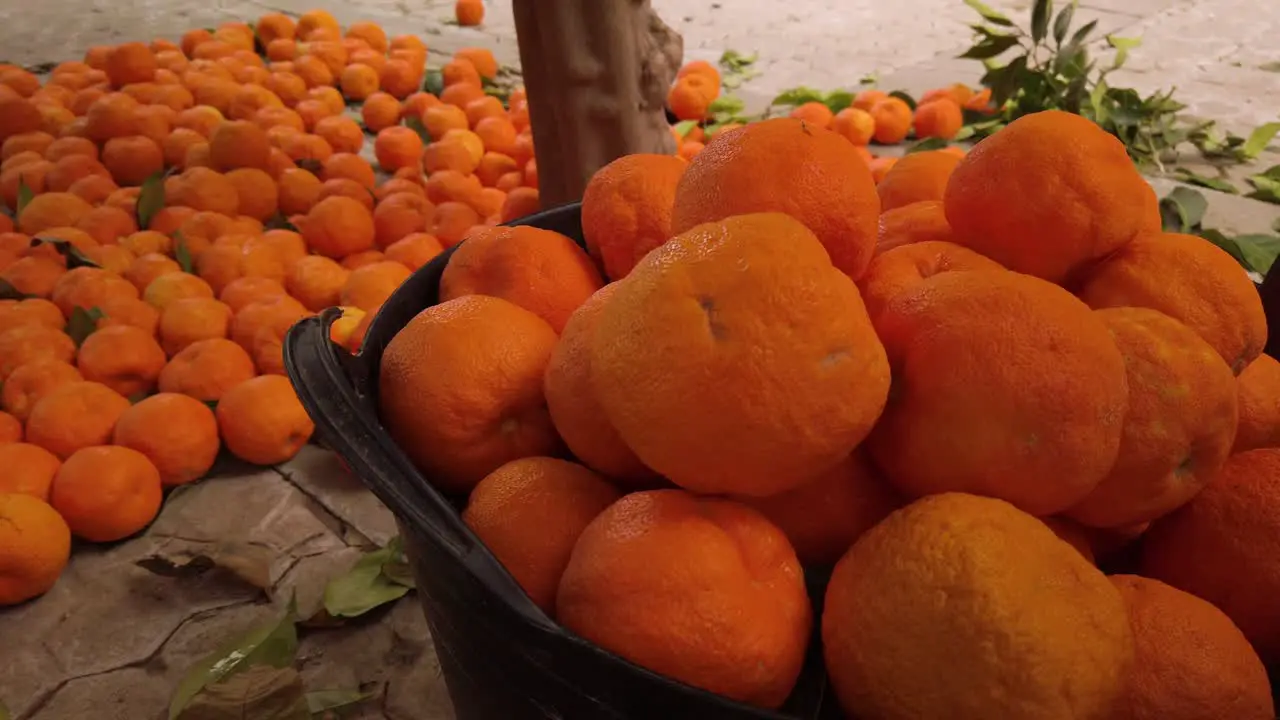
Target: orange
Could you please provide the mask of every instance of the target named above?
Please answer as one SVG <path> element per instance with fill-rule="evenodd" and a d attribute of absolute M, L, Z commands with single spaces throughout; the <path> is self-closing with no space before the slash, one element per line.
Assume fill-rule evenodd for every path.
<path fill-rule="evenodd" d="M 52 487 L 50 503 L 66 521 L 73 535 L 92 542 L 112 542 L 126 538 L 143 530 L 157 516 L 162 500 L 162 488 L 159 472 L 146 456 L 130 448 L 117 446 L 95 446 L 78 450 L 64 461 L 56 476 Z"/>
<path fill-rule="evenodd" d="M 102 205 L 93 209 L 78 222 L 77 228 L 91 236 L 93 240 L 103 245 L 112 246 L 118 244 L 120 239 L 139 231 L 136 221 L 135 215 L 117 207 L 106 205 Z"/>
<path fill-rule="evenodd" d="M 373 248 L 375 244 L 375 229 L 372 213 L 359 202 L 346 197 L 333 196 L 323 199 L 314 205 L 306 216 L 301 217 L 297 225 L 308 247 L 314 252 L 330 258 L 339 258 Z"/>
<path fill-rule="evenodd" d="M 374 148 L 378 163 L 384 171 L 391 172 L 408 167 L 414 167 L 420 162 L 423 146 L 422 139 L 410 128 L 402 126 L 394 126 L 380 131 L 375 139 Z"/>
<path fill-rule="evenodd" d="M 1120 527 L 1149 521 L 1168 513 L 1192 498 L 1219 472 L 1231 451 L 1237 425 L 1237 389 L 1233 374 L 1216 352 L 1185 325 L 1159 312 L 1142 308 L 1118 308 L 1096 311 L 1110 331 L 1125 360 L 1129 387 L 1129 409 L 1125 416 L 1119 456 L 1110 472 L 1088 497 L 1065 514 L 1087 526 Z"/>
<path fill-rule="evenodd" d="M 1263 354 L 1249 364 L 1237 379 L 1237 388 L 1239 424 L 1232 452 L 1240 452 L 1261 448 L 1280 448 L 1280 363 L 1269 355 Z"/>
<path fill-rule="evenodd" d="M 404 237 L 411 234 L 424 231 L 428 222 L 428 217 L 433 209 L 424 198 L 408 193 L 397 193 L 383 199 L 376 207 L 373 214 L 375 226 L 375 241 L 378 246 L 384 248 Z"/>
<path fill-rule="evenodd" d="M 240 168 L 255 168 L 263 170 L 269 168 L 270 145 L 264 130 L 249 120 L 230 120 L 217 126 L 210 135 L 209 146 L 211 166 L 215 169 L 223 172 Z"/>
<path fill-rule="evenodd" d="M 340 305 L 351 306 L 367 311 L 377 309 L 411 274 L 409 268 L 397 262 L 391 261 L 380 261 L 361 266 L 351 271 L 340 295 Z"/>
<path fill-rule="evenodd" d="M 187 170 L 177 176 L 171 187 L 166 183 L 166 202 L 191 208 L 198 211 L 205 211 L 230 216 L 238 214 L 239 208 L 239 194 L 234 183 L 224 175 L 209 168 L 195 167 Z M 160 230 L 153 226 L 151 230 Z M 184 235 L 191 235 L 184 230 Z"/>
<path fill-rule="evenodd" d="M 1274 599 L 1280 590 L 1280 569 L 1271 540 L 1280 535 L 1280 449 L 1260 449 L 1232 455 L 1216 478 L 1187 504 L 1153 523 L 1144 536 L 1139 574 L 1166 583 L 1209 602 L 1225 613 L 1243 633 L 1266 665 L 1280 661 L 1280 616 L 1275 611 Z"/>
<path fill-rule="evenodd" d="M 0 444 L 0 495 L 15 493 L 29 495 L 44 501 L 48 500 L 51 484 L 61 462 L 56 456 L 43 448 L 33 444 L 20 442 Z"/>
<path fill-rule="evenodd" d="M 105 385 L 96 382 L 82 381 L 63 384 L 47 393 L 34 404 L 26 424 L 26 442 L 41 446 L 64 460 L 78 449 L 108 443 L 115 424 L 119 417 L 130 405 L 129 400 Z"/>
<path fill-rule="evenodd" d="M 244 461 L 260 465 L 275 465 L 291 459 L 309 440 L 315 426 L 298 399 L 288 379 L 281 375 L 263 375 L 241 383 L 223 393 L 216 410 L 218 426 L 227 450 Z"/>
<path fill-rule="evenodd" d="M 1078 295 L 1093 308 L 1136 306 L 1154 309 L 1181 321 L 1212 346 L 1238 375 L 1261 354 L 1267 339 L 1266 319 L 1258 292 L 1250 279 L 1227 252 L 1198 236 L 1167 233 L 1147 233 L 1139 236 L 1087 273 Z"/>
<path fill-rule="evenodd" d="M 312 173 L 306 170 L 297 168 L 292 168 L 284 171 L 278 178 L 278 201 L 279 209 L 285 216 L 303 215 L 309 212 L 311 208 L 319 198 L 322 186 L 321 181 Z"/>
<path fill-rule="evenodd" d="M 1085 265 L 1116 252 L 1141 232 L 1160 230 L 1156 195 L 1134 166 L 1121 142 L 1091 121 L 1067 112 L 1047 111 L 1021 117 L 974 147 L 953 171 L 944 196 L 946 216 L 959 242 L 1015 271 L 1035 275 L 1053 282 L 1067 281 Z"/>
<path fill-rule="evenodd" d="M 18 366 L 4 381 L 2 394 L 3 410 L 20 421 L 25 421 L 35 403 L 46 394 L 56 388 L 68 383 L 83 380 L 80 372 L 72 365 L 66 361 L 49 358 L 44 358 L 31 361 Z"/>
<path fill-rule="evenodd" d="M 397 127 L 401 119 L 401 105 L 393 96 L 385 92 L 378 92 L 372 94 L 363 104 L 361 108 L 361 116 L 367 130 L 371 132 L 378 133 L 391 128 Z M 416 138 L 417 133 L 410 130 Z"/>
<path fill-rule="evenodd" d="M 467 176 L 475 171 L 478 165 L 478 160 L 466 146 L 459 140 L 446 138 L 426 145 L 421 154 L 422 169 L 429 175 L 444 170 L 452 170 Z"/>
<path fill-rule="evenodd" d="M 542 317 L 559 334 L 570 315 L 604 283 L 585 252 L 569 238 L 550 231 L 524 226 L 482 228 L 468 234 L 467 241 L 454 252 L 441 277 L 439 295 L 441 302 L 471 294 L 489 295 L 507 300 Z"/>
<path fill-rule="evenodd" d="M 59 329 L 55 329 L 42 324 L 19 324 L 0 333 L 0 383 L 7 381 L 9 375 L 22 365 L 33 361 L 46 359 L 66 361 L 70 361 L 75 353 L 75 343 Z"/>
<path fill-rule="evenodd" d="M 779 708 L 790 693 L 801 671 L 813 619 L 801 567 L 782 532 L 753 509 L 729 500 L 701 498 L 677 489 L 632 493 L 611 505 L 582 531 L 560 583 L 556 605 L 558 621 L 580 637 L 652 671 L 729 698 L 765 708 Z M 645 588 L 662 588 L 661 592 L 645 592 Z"/>
<path fill-rule="evenodd" d="M 955 490 L 1001 498 L 1036 516 L 1054 514 L 1080 502 L 1110 472 L 1119 452 L 1128 397 L 1124 359 L 1102 319 L 1065 290 L 1034 277 L 1003 271 L 976 270 L 935 274 L 896 296 L 873 319 L 892 368 L 895 388 L 868 444 L 871 455 L 893 484 L 912 497 Z"/>
<path fill-rule="evenodd" d="M 234 280 L 224 287 L 218 296 L 219 300 L 230 308 L 234 313 L 251 303 L 263 300 L 278 298 L 287 294 L 283 284 L 276 280 L 264 277 L 242 277 Z"/>
<path fill-rule="evenodd" d="M 141 255 L 135 259 L 127 270 L 123 273 L 123 277 L 134 285 L 141 294 L 151 282 L 163 274 L 182 272 L 181 267 L 177 262 L 158 251 L 154 251 Z M 159 235 L 144 231 L 130 237 L 135 239 L 137 235 Z M 150 239 L 137 238 L 136 243 L 150 242 Z"/>
<path fill-rule="evenodd" d="M 836 566 L 826 591 L 822 620 L 823 655 L 837 700 L 848 716 L 889 719 L 944 718 L 951 720 L 986 720 L 996 718 L 1106 718 L 1124 689 L 1124 677 L 1134 661 L 1134 642 L 1123 600 L 1105 576 L 1040 521 L 999 500 L 953 492 L 922 499 L 896 512 L 862 536 Z"/>
<path fill-rule="evenodd" d="M 455 4 L 455 17 L 459 25 L 464 27 L 480 25 L 483 21 L 485 13 L 485 7 L 482 0 L 457 0 Z"/>
<path fill-rule="evenodd" d="M 379 413 L 389 433 L 423 473 L 446 492 L 468 492 L 483 478 L 507 462 L 528 456 L 555 455 L 560 445 L 546 407 L 541 383 L 556 340 L 556 333 L 537 315 L 500 298 L 471 295 L 428 307 L 401 329 L 385 348 L 379 370 Z M 466 423 L 439 423 L 444 413 L 469 419 Z M 430 369 L 420 361 L 427 356 L 432 358 Z"/>
<path fill-rule="evenodd" d="M 888 96 L 872 104 L 868 110 L 874 122 L 873 138 L 877 143 L 889 145 L 900 143 L 907 137 L 911 127 L 913 112 L 910 106 L 904 101 L 897 97 Z"/>
<path fill-rule="evenodd" d="M 161 312 L 171 303 L 184 298 L 199 297 L 212 298 L 215 294 L 211 286 L 205 281 L 197 276 L 182 272 L 172 272 L 161 274 L 149 283 L 143 293 L 142 299 Z"/>
<path fill-rule="evenodd" d="M 666 105 L 679 121 L 702 121 L 707 118 L 711 103 L 716 99 L 719 90 L 718 86 L 711 85 L 704 75 L 692 74 L 676 81 L 667 92 Z"/>
<path fill-rule="evenodd" d="M 591 340 L 602 309 L 619 286 L 615 283 L 604 286 L 584 302 L 569 318 L 548 364 L 543 383 L 547 406 L 557 432 L 580 462 L 625 486 L 641 485 L 655 479 L 657 474 L 646 467 L 625 444 L 606 416 L 591 385 Z"/>
<path fill-rule="evenodd" d="M 414 271 L 427 264 L 443 251 L 440 241 L 432 235 L 424 233 L 412 233 L 389 245 L 385 251 L 386 259 L 399 263 Z"/>
<path fill-rule="evenodd" d="M 12 494 L 0 493 L 0 606 L 15 605 L 42 595 L 55 585 L 69 559 L 71 547 L 71 532 L 62 517 L 43 500 L 26 494 Z"/>
<path fill-rule="evenodd" d="M 138 42 L 129 42 L 117 46 L 108 54 L 105 70 L 112 87 L 119 89 L 131 84 L 149 82 L 154 80 L 157 68 L 155 55 L 146 44 Z"/>
<path fill-rule="evenodd" d="M 332 259 L 318 255 L 311 255 L 297 262 L 290 270 L 286 280 L 287 292 L 314 313 L 328 307 L 340 304 L 340 296 L 351 272 Z"/>
<path fill-rule="evenodd" d="M 941 151 L 926 151 L 908 154 L 890 168 L 876 188 L 880 198 L 882 211 L 887 211 L 918 202 L 943 200 L 949 178 L 961 159 L 953 154 Z"/>
<path fill-rule="evenodd" d="M 869 144 L 874 134 L 875 122 L 870 113 L 865 110 L 854 107 L 850 107 L 842 110 L 834 116 L 830 128 L 857 146 L 865 146 Z"/>
<path fill-rule="evenodd" d="M 453 56 L 456 60 L 465 60 L 475 67 L 480 77 L 490 79 L 496 79 L 499 69 L 498 62 L 491 51 L 487 48 L 475 47 L 468 47 L 457 50 Z"/>
<path fill-rule="evenodd" d="M 42 325 L 54 330 L 61 329 L 65 324 L 65 318 L 57 306 L 49 300 L 38 298 L 29 298 L 0 306 L 0 334 L 20 325 Z M 22 239 L 24 246 L 27 241 Z"/>
<path fill-rule="evenodd" d="M 462 517 L 467 525 L 513 576 L 535 604 L 550 616 L 554 616 L 557 590 L 575 544 L 585 527 L 621 495 L 604 479 L 585 467 L 563 460 L 546 457 L 530 457 L 507 462 L 482 479 L 472 491 Z"/>
<path fill-rule="evenodd" d="M 123 186 L 139 186 L 149 177 L 164 170 L 165 163 L 164 154 L 159 145 L 150 138 L 138 136 L 112 138 L 104 144 L 102 152 L 102 162 L 116 182 Z"/>
<path fill-rule="evenodd" d="M 288 16 L 280 13 L 267 13 L 260 17 L 255 25 L 255 31 L 259 40 L 264 47 L 279 39 L 294 39 L 297 28 L 295 21 Z"/>
<path fill-rule="evenodd" d="M 92 206 L 77 196 L 64 192 L 48 192 L 35 196 L 18 215 L 17 226 L 22 233 L 34 236 L 49 228 L 73 226 L 92 210 Z"/>
<path fill-rule="evenodd" d="M 231 340 L 218 338 L 195 342 L 177 353 L 162 370 L 158 380 L 159 392 L 185 394 L 203 402 L 216 402 L 230 389 L 254 377 L 255 371 L 253 361 L 248 352 Z"/>
<path fill-rule="evenodd" d="M 828 106 L 822 102 L 812 101 L 798 105 L 791 110 L 789 117 L 803 121 L 809 125 L 829 129 L 834 121 L 834 114 Z"/>
<path fill-rule="evenodd" d="M 369 65 L 359 64 L 349 64 L 340 72 L 339 83 L 344 97 L 350 101 L 363 101 L 379 89 L 379 76 L 378 71 Z"/>
<path fill-rule="evenodd" d="M 129 398 L 140 396 L 153 390 L 159 374 L 167 361 L 164 351 L 154 337 L 142 329 L 128 325 L 120 325 L 101 328 L 90 335 L 81 345 L 77 354 L 77 366 L 86 380 L 104 385 Z"/>
<path fill-rule="evenodd" d="M 443 138 L 448 131 L 455 129 L 468 130 L 469 124 L 465 112 L 456 106 L 445 104 L 438 104 L 426 108 L 422 114 L 422 121 L 431 138 Z"/>
<path fill-rule="evenodd" d="M 309 314 L 297 301 L 285 296 L 248 305 L 233 317 L 229 330 L 229 337 L 249 352 L 259 373 L 284 375 L 282 341 L 285 334 L 292 325 Z"/>
<path fill-rule="evenodd" d="M 947 140 L 955 138 L 963 125 L 963 113 L 959 103 L 950 98 L 938 98 L 918 105 L 914 112 L 913 125 L 916 138 L 937 138 Z"/>
<path fill-rule="evenodd" d="M 1241 720 L 1273 720 L 1276 715 L 1266 670 L 1246 638 L 1227 616 L 1208 602 L 1160 582 L 1133 575 L 1115 575 L 1110 578 L 1126 603 L 1134 636 L 1136 658 L 1130 670 L 1128 688 L 1111 717 L 1117 720 L 1197 720 L 1201 718 L 1231 718 Z"/>
<path fill-rule="evenodd" d="M 248 216 L 260 221 L 267 221 L 275 215 L 278 209 L 279 195 L 277 184 L 270 174 L 257 168 L 242 168 L 228 172 L 225 176 L 235 187 L 239 201 L 237 206 L 239 214 Z"/>
<path fill-rule="evenodd" d="M 677 189 L 672 216 L 672 234 L 682 233 L 699 224 L 741 214 L 759 212 L 780 212 L 789 214 L 813 231 L 826 249 L 836 267 L 856 280 L 868 265 L 874 249 L 879 203 L 870 174 L 854 147 L 831 131 L 809 127 L 795 119 L 780 118 L 754 123 L 720 136 L 690 163 Z"/>
<path fill-rule="evenodd" d="M 828 567 L 834 565 L 861 535 L 876 525 L 901 505 L 902 501 L 860 452 L 854 452 L 829 470 L 793 489 L 767 498 L 737 498 L 742 502 L 756 509 L 785 533 L 801 562 L 807 566 Z"/>
<path fill-rule="evenodd" d="M 137 288 L 120 276 L 99 268 L 83 266 L 70 270 L 60 278 L 51 295 L 52 300 L 67 318 L 72 316 L 76 308 L 87 310 L 101 306 L 115 299 L 136 299 L 138 295 Z"/>
<path fill-rule="evenodd" d="M 112 444 L 133 449 L 145 455 L 159 471 L 162 484 L 167 487 L 181 485 L 202 478 L 213 465 L 220 447 L 217 422 L 214 413 L 205 403 L 182 394 L 162 392 L 144 399 L 131 407 L 120 416 L 113 433 Z"/>
<path fill-rule="evenodd" d="M 43 124 L 42 116 L 37 106 L 22 97 L 8 97 L 0 96 L 0 143 L 12 136 L 30 132 L 41 131 Z"/>
<path fill-rule="evenodd" d="M 127 325 L 140 329 L 150 336 L 154 336 L 159 322 L 159 313 L 153 306 L 137 298 L 117 297 L 109 300 L 99 307 L 104 316 L 97 323 L 98 329 L 120 325 Z"/>
<path fill-rule="evenodd" d="M 858 284 L 868 313 L 874 320 L 894 298 L 918 285 L 922 281 L 939 273 L 972 270 L 998 271 L 1002 269 L 998 264 L 965 247 L 943 241 L 921 241 L 882 252 L 874 258 Z"/>
<path fill-rule="evenodd" d="M 21 422 L 14 416 L 6 412 L 0 412 L 0 446 L 21 442 L 23 434 L 23 427 Z"/>
<path fill-rule="evenodd" d="M 651 252 L 616 289 L 601 310 L 590 348 L 591 382 L 601 406 L 623 440 L 646 465 L 683 488 L 702 493 L 725 493 L 762 497 L 790 490 L 838 463 L 866 436 L 879 415 L 889 388 L 889 367 L 853 282 L 834 266 L 815 235 L 793 218 L 776 212 L 736 216 L 692 228 Z"/>
<path fill-rule="evenodd" d="M 348 117 L 340 115 L 323 118 L 316 123 L 314 132 L 328 142 L 335 152 L 351 154 L 360 152 L 364 141 L 364 135 L 358 123 Z"/>
<path fill-rule="evenodd" d="M 446 63 L 441 69 L 442 80 L 445 87 L 459 83 L 469 83 L 477 86 L 481 85 L 481 77 L 475 66 L 468 61 L 455 58 Z"/>
<path fill-rule="evenodd" d="M 676 157 L 652 154 L 630 154 L 613 161 L 594 173 L 584 191 L 582 203 L 582 229 L 587 248 L 592 257 L 601 262 L 608 277 L 615 280 L 625 277 L 640 259 L 671 237 L 672 211 L 677 186 L 688 165 Z"/>
<path fill-rule="evenodd" d="M 0 272 L 0 278 L 7 282 L 24 295 L 36 297 L 47 297 L 51 292 L 58 279 L 65 271 L 64 267 L 55 260 L 47 257 L 29 256 L 17 260 Z"/>
<path fill-rule="evenodd" d="M 172 356 L 184 348 L 201 340 L 226 337 L 232 314 L 231 308 L 218 300 L 210 298 L 184 298 L 172 302 L 162 311 L 158 330 L 162 348 L 167 355 Z"/>

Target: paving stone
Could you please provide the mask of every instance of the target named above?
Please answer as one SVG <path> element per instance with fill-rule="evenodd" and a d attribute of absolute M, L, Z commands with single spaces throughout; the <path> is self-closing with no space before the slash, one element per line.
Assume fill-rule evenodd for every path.
<path fill-rule="evenodd" d="M 279 470 L 290 482 L 340 520 L 349 525 L 376 545 L 383 546 L 396 534 L 395 520 L 391 512 L 368 491 L 353 474 L 338 462 L 332 452 L 315 446 L 307 446 L 292 460 L 280 466 Z"/>

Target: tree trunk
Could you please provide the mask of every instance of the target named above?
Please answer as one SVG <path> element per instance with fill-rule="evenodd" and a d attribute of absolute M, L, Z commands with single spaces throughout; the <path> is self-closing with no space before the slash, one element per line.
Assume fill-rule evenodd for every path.
<path fill-rule="evenodd" d="M 648 0 L 512 0 L 537 162 L 541 202 L 544 208 L 579 200 L 593 172 L 621 155 L 633 153 L 673 153 L 674 144 L 664 112 L 666 93 L 682 60 L 682 39 L 656 16 Z"/>

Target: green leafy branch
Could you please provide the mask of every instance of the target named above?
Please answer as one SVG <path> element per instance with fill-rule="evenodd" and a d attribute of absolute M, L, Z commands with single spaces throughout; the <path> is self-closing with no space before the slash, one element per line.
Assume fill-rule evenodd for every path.
<path fill-rule="evenodd" d="M 1231 236 L 1217 229 L 1204 227 L 1203 219 L 1209 203 L 1202 193 L 1187 187 L 1176 187 L 1159 202 L 1163 229 L 1166 231 L 1200 236 L 1231 254 L 1246 270 L 1257 274 L 1255 280 L 1259 280 L 1266 275 L 1280 254 L 1280 234 L 1252 233 Z M 1280 233 L 1280 219 L 1272 225 L 1276 232 Z"/>

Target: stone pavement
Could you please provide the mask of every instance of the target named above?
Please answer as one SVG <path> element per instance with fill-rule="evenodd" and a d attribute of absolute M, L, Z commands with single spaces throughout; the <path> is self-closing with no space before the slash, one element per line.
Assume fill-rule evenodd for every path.
<path fill-rule="evenodd" d="M 233 471 L 193 486 L 173 497 L 154 526 L 139 539 L 104 548 L 78 548 L 69 570 L 49 596 L 0 613 L 0 696 L 18 720 L 149 720 L 163 716 L 173 689 L 193 662 L 251 625 L 278 613 L 293 594 L 305 615 L 316 606 L 327 579 L 347 569 L 364 550 L 386 543 L 395 531 L 393 518 L 324 452 L 312 447 L 278 470 Z M 982 70 L 976 62 L 954 59 L 970 42 L 966 25 L 976 17 L 960 0 L 787 0 L 652 0 L 659 12 L 685 39 L 686 59 L 716 60 L 725 49 L 758 54 L 757 75 L 738 91 L 750 107 L 761 107 L 781 89 L 802 85 L 820 88 L 854 87 L 862 77 L 875 76 L 880 86 L 916 92 L 955 81 L 975 82 Z M 1096 17 L 1101 31 L 1144 40 L 1114 82 L 1147 91 L 1174 85 L 1192 114 L 1218 119 L 1227 129 L 1243 134 L 1262 122 L 1280 119 L 1280 73 L 1264 68 L 1280 61 L 1280 3 L 1248 0 L 1086 0 L 1076 14 L 1077 22 Z M 31 65 L 78 57 L 88 46 L 179 35 L 186 29 L 254 18 L 272 9 L 297 14 L 314 6 L 329 9 L 342 21 L 379 21 L 392 32 L 424 35 L 437 60 L 469 44 L 488 46 L 504 64 L 517 64 L 517 53 L 509 3 L 491 2 L 483 29 L 451 26 L 452 0 L 48 0 L 21 4 L 8 0 L 0 33 L 0 60 Z M 453 717 L 424 622 L 411 596 L 361 622 L 303 633 L 300 668 L 309 688 L 369 689 L 376 697 L 351 718 L 400 720 L 440 720 Z M 1263 231 L 1280 212 L 1276 207 L 1214 193 L 1206 223 L 1230 232 Z M 232 568 L 158 576 L 136 564 L 153 557 L 178 558 L 197 554 L 215 555 Z M 1029 15 L 1030 0 L 991 0 L 987 3 L 1021 20 Z M 1280 163 L 1273 152 L 1260 160 L 1263 165 Z"/>

